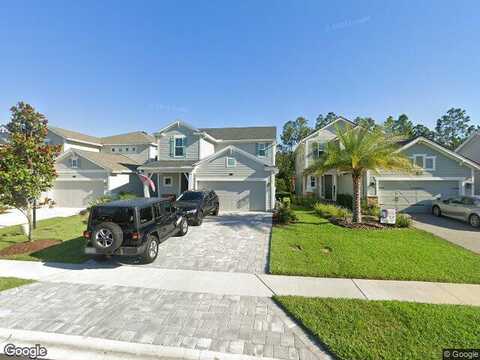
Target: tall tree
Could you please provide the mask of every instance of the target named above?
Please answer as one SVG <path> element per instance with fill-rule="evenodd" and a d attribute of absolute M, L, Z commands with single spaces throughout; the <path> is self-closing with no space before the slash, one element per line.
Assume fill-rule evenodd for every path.
<path fill-rule="evenodd" d="M 318 115 L 316 119 L 315 126 L 315 130 L 317 130 L 326 126 L 330 123 L 337 119 L 338 117 L 334 112 L 330 112 L 325 115 L 325 116 L 321 114 Z"/>
<path fill-rule="evenodd" d="M 354 119 L 354 123 L 368 129 L 372 130 L 376 128 L 377 127 L 376 123 L 374 119 L 370 117 L 357 117 Z"/>
<path fill-rule="evenodd" d="M 277 152 L 276 157 L 276 165 L 279 170 L 278 175 L 277 173 L 276 179 L 280 179 L 284 183 L 287 188 L 286 191 L 292 192 L 293 188 L 293 178 L 295 174 L 295 153 L 287 149 L 283 149 Z"/>
<path fill-rule="evenodd" d="M 427 127 L 421 124 L 418 124 L 414 126 L 412 130 L 413 137 L 417 137 L 421 136 L 431 140 L 434 140 L 435 138 L 435 132 L 431 130 Z"/>
<path fill-rule="evenodd" d="M 353 222 L 361 222 L 361 183 L 362 177 L 367 170 L 401 170 L 410 171 L 414 169 L 411 161 L 408 157 L 401 153 L 396 151 L 398 148 L 397 143 L 401 137 L 386 134 L 380 129 L 376 128 L 372 130 L 362 127 L 353 128 L 349 125 L 344 128 L 337 127 L 337 134 L 339 141 L 332 141 L 326 144 L 325 151 L 313 165 L 306 169 L 306 173 L 314 173 L 320 175 L 331 169 L 337 169 L 337 170 L 351 173 L 353 185 Z"/>
<path fill-rule="evenodd" d="M 437 120 L 435 131 L 435 140 L 448 148 L 453 150 L 458 146 L 477 129 L 475 126 L 470 124 L 470 118 L 464 109 L 456 108 L 452 108 L 447 111 L 447 113 Z"/>
<path fill-rule="evenodd" d="M 32 240 L 32 213 L 34 201 L 39 198 L 42 192 L 47 190 L 51 187 L 56 176 L 54 164 L 60 150 L 58 146 L 45 145 L 44 141 L 47 133 L 47 120 L 44 115 L 38 112 L 31 106 L 23 102 L 19 103 L 11 108 L 11 118 L 7 126 L 9 133 L 9 142 L 0 148 L 0 203 L 20 210 L 26 217 L 29 227 L 28 238 Z"/>
<path fill-rule="evenodd" d="M 396 120 L 391 116 L 388 117 L 384 123 L 384 127 L 386 131 L 391 134 L 402 136 L 406 138 L 413 138 L 413 124 L 406 114 L 401 114 Z"/>
<path fill-rule="evenodd" d="M 284 125 L 281 137 L 282 142 L 290 149 L 304 138 L 310 134 L 312 130 L 308 125 L 308 120 L 303 117 L 297 117 L 297 119 L 293 121 L 287 121 Z"/>

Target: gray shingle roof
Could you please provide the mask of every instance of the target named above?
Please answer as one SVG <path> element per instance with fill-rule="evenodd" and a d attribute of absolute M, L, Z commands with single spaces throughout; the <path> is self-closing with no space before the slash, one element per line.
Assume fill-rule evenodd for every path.
<path fill-rule="evenodd" d="M 101 144 L 101 142 L 100 138 L 84 134 L 74 131 L 56 127 L 50 126 L 49 125 L 49 129 L 53 132 L 65 138 L 85 142 L 97 144 Z"/>
<path fill-rule="evenodd" d="M 198 130 L 204 131 L 213 137 L 217 139 L 224 140 L 235 140 L 258 139 L 267 139 L 276 140 L 276 127 L 228 127 L 224 128 L 202 128 Z"/>
<path fill-rule="evenodd" d="M 98 152 L 87 151 L 74 149 L 73 151 L 79 155 L 104 168 L 108 170 L 115 171 L 128 171 L 133 170 L 140 164 L 129 157 L 119 154 L 114 154 Z"/>
<path fill-rule="evenodd" d="M 107 137 L 102 137 L 101 140 L 102 144 L 107 144 L 105 145 L 112 144 L 146 144 L 155 143 L 155 138 L 145 132 L 141 131 L 134 132 L 123 134 L 115 135 Z"/>

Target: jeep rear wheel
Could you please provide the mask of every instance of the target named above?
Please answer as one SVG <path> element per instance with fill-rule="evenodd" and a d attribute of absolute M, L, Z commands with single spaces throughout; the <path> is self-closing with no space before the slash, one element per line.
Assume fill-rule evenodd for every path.
<path fill-rule="evenodd" d="M 143 262 L 146 263 L 150 263 L 154 261 L 157 257 L 158 255 L 159 241 L 157 237 L 153 235 L 149 235 L 147 239 L 146 247 L 145 252 L 143 255 Z"/>
<path fill-rule="evenodd" d="M 123 232 L 120 226 L 114 223 L 108 222 L 104 222 L 96 226 L 93 232 L 91 241 L 93 246 L 102 253 L 110 254 L 114 251 L 120 247 L 123 241 Z"/>

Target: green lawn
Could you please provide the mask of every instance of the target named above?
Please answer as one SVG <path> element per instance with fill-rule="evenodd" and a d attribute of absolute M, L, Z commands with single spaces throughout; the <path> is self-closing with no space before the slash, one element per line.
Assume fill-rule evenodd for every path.
<path fill-rule="evenodd" d="M 37 223 L 37 228 L 33 233 L 33 240 L 46 239 L 61 240 L 62 243 L 40 251 L 28 255 L 26 254 L 5 257 L 9 259 L 25 260 L 44 261 L 52 261 L 74 263 L 80 263 L 90 258 L 83 253 L 84 240 L 82 236 L 86 226 L 87 216 L 76 215 L 71 217 L 61 218 L 55 218 L 39 221 Z M 0 250 L 13 244 L 26 241 L 27 237 L 23 235 L 20 226 L 14 226 L 0 229 Z"/>
<path fill-rule="evenodd" d="M 6 290 L 12 288 L 28 284 L 34 282 L 33 280 L 23 279 L 11 277 L 0 277 L 0 291 Z"/>
<path fill-rule="evenodd" d="M 426 232 L 415 229 L 363 230 L 346 229 L 332 224 L 316 215 L 312 211 L 298 210 L 299 223 L 283 226 L 274 226 L 272 235 L 270 259 L 270 271 L 274 274 L 309 276 L 411 280 L 468 283 L 480 283 L 480 256 Z"/>
<path fill-rule="evenodd" d="M 327 299 L 292 297 L 275 297 L 274 299 L 339 358 L 347 360 L 387 359 L 391 360 L 442 359 L 442 348 L 477 348 L 480 343 L 480 307 L 453 305 L 438 305 L 391 301 L 374 301 L 343 299 Z"/>

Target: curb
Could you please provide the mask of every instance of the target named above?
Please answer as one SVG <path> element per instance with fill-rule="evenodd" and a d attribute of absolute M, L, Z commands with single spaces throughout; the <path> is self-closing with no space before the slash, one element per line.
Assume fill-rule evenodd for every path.
<path fill-rule="evenodd" d="M 6 344 L 13 344 L 18 347 L 33 347 L 37 344 L 46 348 L 48 352 L 46 357 L 51 360 L 62 360 L 66 359 L 73 360 L 107 360 L 132 359 L 132 358 L 144 360 L 163 359 L 173 360 L 173 359 L 196 360 L 254 360 L 260 358 L 248 355 L 216 352 L 205 350 L 183 348 L 158 345 L 135 343 L 114 340 L 102 339 L 84 336 L 70 335 L 35 331 L 0 328 L 0 354 L 4 354 L 4 348 Z M 262 357 L 261 360 L 280 360 L 275 358 Z"/>

